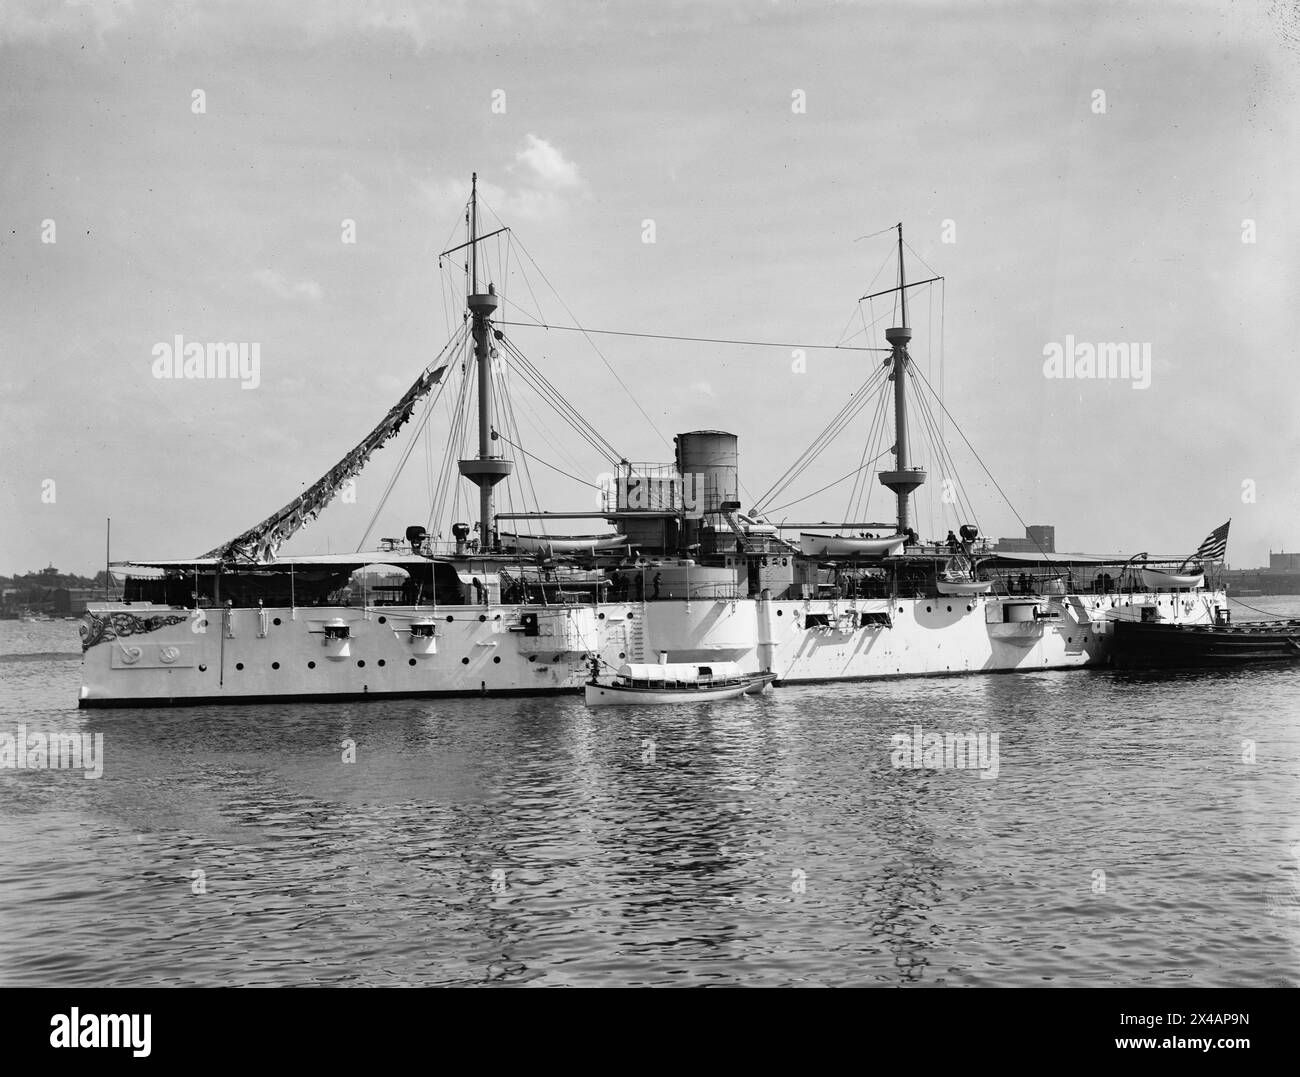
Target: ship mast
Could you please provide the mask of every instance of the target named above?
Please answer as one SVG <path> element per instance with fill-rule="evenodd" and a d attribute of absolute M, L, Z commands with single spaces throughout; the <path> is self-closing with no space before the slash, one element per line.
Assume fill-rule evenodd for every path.
<path fill-rule="evenodd" d="M 879 481 L 897 495 L 897 534 L 906 534 L 910 528 L 908 499 L 912 492 L 926 481 L 925 469 L 910 467 L 907 431 L 906 396 L 907 368 L 910 361 L 906 346 L 913 336 L 908 323 L 906 296 L 907 290 L 903 251 L 902 226 L 900 222 L 897 226 L 898 238 L 899 288 L 901 308 L 901 326 L 886 329 L 885 335 L 893 350 L 891 359 L 893 368 L 890 376 L 894 383 L 894 402 L 896 441 L 894 446 L 895 470 L 878 473 Z"/>
<path fill-rule="evenodd" d="M 494 287 L 490 282 L 486 293 L 478 293 L 477 250 L 477 176 L 474 172 L 468 215 L 470 266 L 470 287 L 467 304 L 472 319 L 471 330 L 474 346 L 474 357 L 477 369 L 478 405 L 478 457 L 458 461 L 460 473 L 480 488 L 479 548 L 482 552 L 496 547 L 496 537 L 493 528 L 493 487 L 511 473 L 513 462 L 490 454 L 492 393 L 490 363 L 494 352 L 489 343 L 490 317 L 500 304 Z"/>

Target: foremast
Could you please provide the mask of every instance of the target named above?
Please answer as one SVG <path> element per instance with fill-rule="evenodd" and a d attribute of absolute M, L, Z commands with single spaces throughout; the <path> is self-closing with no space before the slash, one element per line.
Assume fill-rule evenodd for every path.
<path fill-rule="evenodd" d="M 499 298 L 490 282 L 486 293 L 478 292 L 477 253 L 477 176 L 474 172 L 467 218 L 470 265 L 470 286 L 467 303 L 471 319 L 471 330 L 477 377 L 478 431 L 478 456 L 458 461 L 459 473 L 479 487 L 480 511 L 478 525 L 480 550 L 493 549 L 497 544 L 493 516 L 493 488 L 511 473 L 513 461 L 491 454 L 492 427 L 491 423 L 492 407 L 491 362 L 495 351 L 490 342 L 490 317 L 499 305 Z"/>
<path fill-rule="evenodd" d="M 890 377 L 894 384 L 894 411 L 896 438 L 894 447 L 895 469 L 878 473 L 879 482 L 895 493 L 897 501 L 897 534 L 906 534 L 911 530 L 908 499 L 912 492 L 926 481 L 925 469 L 911 467 L 907 431 L 906 386 L 910 357 L 906 348 L 913 335 L 908 323 L 906 295 L 907 291 L 903 250 L 902 227 L 901 223 L 897 224 L 898 239 L 898 261 L 901 325 L 886 329 L 886 338 L 892 348 L 892 372 Z"/>

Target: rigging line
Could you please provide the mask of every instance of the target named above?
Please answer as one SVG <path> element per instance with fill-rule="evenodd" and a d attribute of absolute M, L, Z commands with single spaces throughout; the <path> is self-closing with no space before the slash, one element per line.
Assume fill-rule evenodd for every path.
<path fill-rule="evenodd" d="M 499 365 L 499 379 L 503 388 L 504 409 L 511 430 L 521 442 L 522 437 L 514 407 L 514 394 L 510 392 L 507 383 L 509 369 L 508 364 L 503 363 Z M 521 484 L 521 496 L 531 497 L 532 509 L 541 512 L 541 504 L 537 494 L 529 463 L 530 454 L 519 448 L 525 457 L 522 468 L 527 490 L 523 490 L 523 484 Z M 532 534 L 532 522 L 528 521 L 527 531 Z M 509 444 L 513 444 L 509 439 L 498 433 Z"/>
<path fill-rule="evenodd" d="M 539 386 L 535 382 L 529 372 L 521 368 L 520 372 L 524 382 L 558 413 L 560 418 L 569 424 L 575 432 L 587 445 L 591 449 L 610 466 L 614 466 L 617 456 L 611 455 L 610 451 L 583 429 L 573 424 L 572 420 L 566 415 L 557 402 L 547 397 Z"/>
<path fill-rule="evenodd" d="M 884 271 L 886 267 L 895 256 L 895 250 L 891 244 L 876 272 L 868 283 L 866 291 L 869 294 L 876 282 Z M 859 304 L 863 301 L 859 298 L 858 302 Z"/>
<path fill-rule="evenodd" d="M 622 455 L 545 377 L 543 373 L 530 361 L 514 343 L 503 335 L 501 342 L 511 356 L 517 360 L 519 371 L 551 406 L 582 436 L 596 449 L 599 455 L 607 457 L 612 464 L 622 459 Z"/>
<path fill-rule="evenodd" d="M 1229 595 L 1228 601 L 1235 603 L 1254 612 L 1263 614 L 1270 617 L 1278 619 L 1286 619 L 1291 615 L 1287 614 L 1261 610 Z M 1250 622 L 1240 622 L 1243 624 L 1250 624 Z"/>
<path fill-rule="evenodd" d="M 868 392 L 872 381 L 880 375 L 884 367 L 875 370 L 867 381 L 849 400 L 801 456 L 773 486 L 761 496 L 755 507 L 755 512 L 761 512 L 764 504 L 778 496 L 794 482 L 820 453 L 824 451 L 838 436 L 857 413 L 864 407 L 869 396 Z"/>
<path fill-rule="evenodd" d="M 957 431 L 1004 500 L 1028 535 L 1028 528 L 1023 519 L 1000 486 L 977 452 L 974 447 L 966 437 L 960 426 L 948 411 L 942 400 L 938 400 L 939 406 L 952 422 Z M 1033 540 L 1039 551 L 1046 557 L 1048 553 L 1035 537 Z M 1061 575 L 1058 570 L 1057 576 Z"/>
<path fill-rule="evenodd" d="M 506 351 L 515 358 L 522 378 L 574 431 L 603 457 L 617 459 L 616 451 L 572 408 L 564 398 L 517 349 L 507 345 Z M 508 344 L 503 338 L 502 344 Z"/>
<path fill-rule="evenodd" d="M 583 466 L 567 449 L 564 445 L 551 438 L 544 425 L 540 425 L 534 421 L 530 410 L 522 399 L 519 403 L 524 416 L 528 420 L 533 431 L 569 466 L 575 471 L 580 471 L 584 470 Z M 522 430 L 520 430 L 521 437 L 522 441 Z"/>
<path fill-rule="evenodd" d="M 849 399 L 827 426 L 816 437 L 812 443 L 779 479 L 756 502 L 755 511 L 761 511 L 764 504 L 780 495 L 835 438 L 843 427 L 839 424 L 848 419 L 860 409 L 870 390 L 871 384 L 880 374 L 883 367 L 873 371 L 867 380 Z"/>
<path fill-rule="evenodd" d="M 905 239 L 903 242 L 904 247 L 913 254 L 913 255 L 933 276 L 937 278 L 941 277 L 915 250 Z"/>
<path fill-rule="evenodd" d="M 955 482 L 958 491 L 955 496 L 958 512 L 969 517 L 978 527 L 979 519 L 954 460 L 944 443 L 938 439 L 937 421 L 927 399 L 922 392 L 922 379 L 916 378 L 916 397 L 919 404 L 918 412 L 933 444 L 938 451 L 938 462 L 941 472 L 945 472 L 945 478 L 950 475 Z"/>
<path fill-rule="evenodd" d="M 455 482 L 453 472 L 459 455 L 458 450 L 462 440 L 461 429 L 468 409 L 465 407 L 470 381 L 463 351 L 459 362 L 460 382 L 454 407 L 449 418 L 442 469 L 425 530 L 433 529 L 435 517 L 442 518 L 446 509 L 449 497 L 454 496 Z"/>
<path fill-rule="evenodd" d="M 877 393 L 876 405 L 873 409 L 871 420 L 867 428 L 866 435 L 862 440 L 862 452 L 860 456 L 860 466 L 864 464 L 866 460 L 873 452 L 873 437 L 875 430 L 875 425 L 883 394 Z M 860 488 L 864 477 L 860 470 L 851 488 L 843 519 L 848 522 L 857 518 L 853 514 L 854 506 L 860 495 Z"/>
<path fill-rule="evenodd" d="M 979 521 L 973 503 L 965 487 L 955 461 L 943 440 L 938 437 L 938 422 L 928 399 L 923 389 L 929 389 L 928 383 L 918 373 L 914 378 L 916 389 L 915 397 L 918 405 L 918 412 L 937 451 L 939 467 L 954 479 L 959 492 L 957 496 L 958 509 L 971 517 L 978 526 Z"/>
<path fill-rule="evenodd" d="M 865 469 L 870 467 L 891 450 L 885 450 L 873 459 L 868 461 L 859 467 L 842 476 L 833 482 L 794 501 L 767 510 L 762 514 L 770 519 L 773 514 L 801 503 L 835 486 Z"/>
<path fill-rule="evenodd" d="M 811 350 L 882 351 L 890 350 L 883 349 L 856 347 L 848 347 L 841 345 L 825 345 L 701 337 L 638 332 L 589 329 L 579 326 L 563 326 L 544 324 L 534 325 L 530 323 L 510 322 L 502 322 L 498 324 L 562 331 L 576 331 L 585 334 L 610 335 L 614 336 L 689 342 L 699 342 L 763 347 L 796 348 Z"/>
<path fill-rule="evenodd" d="M 874 328 L 889 312 L 883 312 L 879 315 L 873 317 L 869 326 L 866 321 L 865 314 L 862 309 L 862 302 L 860 299 L 856 305 L 858 313 L 862 320 L 862 328 L 846 338 L 841 337 L 839 344 L 842 346 L 847 345 L 848 341 L 853 340 L 860 336 L 868 334 L 870 328 Z M 861 349 L 865 351 L 882 352 L 891 352 L 892 348 L 873 346 Z"/>
<path fill-rule="evenodd" d="M 873 453 L 877 447 L 881 450 L 880 455 L 886 455 L 892 448 L 886 448 L 885 444 L 887 436 L 886 417 L 889 401 L 889 392 L 882 390 L 880 394 L 881 407 L 877 421 L 877 428 L 876 441 L 873 447 Z M 860 510 L 863 514 L 863 519 L 869 519 L 870 508 L 872 497 L 884 489 L 880 483 L 864 483 L 865 495 L 862 501 Z M 880 496 L 887 496 L 883 492 Z"/>
<path fill-rule="evenodd" d="M 941 285 L 940 320 L 941 326 L 939 338 L 940 349 L 939 370 L 939 393 L 941 398 L 946 391 L 945 379 L 946 333 L 946 280 Z M 945 432 L 942 416 L 940 428 L 942 436 Z"/>
<path fill-rule="evenodd" d="M 639 400 L 630 391 L 610 362 L 591 339 L 591 334 L 577 325 L 578 330 L 582 332 L 584 336 L 613 376 L 656 434 L 667 445 L 671 447 L 671 444 L 641 405 Z M 556 297 L 573 322 L 578 323 L 578 320 L 533 258 L 525 245 L 520 241 L 520 248 L 531 263 L 547 286 Z"/>
<path fill-rule="evenodd" d="M 892 225 L 873 233 L 858 237 L 853 241 L 856 242 L 871 239 L 895 230 L 896 225 Z"/>
<path fill-rule="evenodd" d="M 876 405 L 863 445 L 863 459 L 875 452 L 880 432 L 883 428 L 883 412 L 888 393 L 878 392 Z M 846 520 L 852 521 L 856 518 L 854 514 L 856 505 L 864 493 L 870 489 L 869 478 L 860 474 L 855 482 L 851 493 Z"/>
<path fill-rule="evenodd" d="M 601 487 L 577 476 L 571 474 L 530 453 L 498 431 L 498 436 L 503 440 L 525 456 L 576 482 L 595 490 L 601 491 Z"/>
<path fill-rule="evenodd" d="M 974 500 L 965 487 L 961 472 L 944 439 L 940 436 L 937 443 L 944 455 L 940 458 L 946 460 L 946 467 L 954 479 L 959 492 L 958 507 L 968 514 L 976 526 L 980 526 L 979 514 Z M 918 381 L 918 397 L 929 416 L 931 430 L 939 431 L 939 424 L 926 394 L 920 392 L 921 385 Z M 933 396 L 933 390 L 927 381 L 924 386 Z"/>
<path fill-rule="evenodd" d="M 526 286 L 533 301 L 534 307 L 538 312 L 539 321 L 545 321 L 541 314 L 541 305 L 536 296 L 532 286 L 531 281 L 522 262 L 518 262 L 520 274 L 523 279 Z M 511 242 L 514 242 L 513 232 L 511 234 Z"/>
<path fill-rule="evenodd" d="M 878 394 L 879 404 L 873 423 L 875 436 L 871 450 L 873 456 L 879 449 L 879 456 L 883 456 L 893 451 L 892 446 L 885 446 L 888 434 L 886 418 L 891 395 L 888 391 L 888 383 L 884 382 Z M 864 482 L 863 487 L 864 493 L 859 506 L 859 511 L 863 514 L 862 518 L 869 518 L 871 499 L 882 488 L 878 483 Z"/>
<path fill-rule="evenodd" d="M 423 409 L 418 420 L 412 427 L 411 435 L 382 493 L 378 503 L 368 523 L 356 548 L 358 552 L 363 548 L 387 502 L 393 488 L 411 456 L 415 446 L 446 386 L 445 380 L 439 384 L 436 390 L 425 400 Z M 455 334 L 453 338 L 434 361 L 435 362 L 454 344 Z"/>

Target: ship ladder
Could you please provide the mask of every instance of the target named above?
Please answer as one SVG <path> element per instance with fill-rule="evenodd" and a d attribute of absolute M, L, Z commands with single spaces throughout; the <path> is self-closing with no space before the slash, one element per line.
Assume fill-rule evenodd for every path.
<path fill-rule="evenodd" d="M 642 601 L 636 617 L 632 619 L 628 629 L 628 653 L 635 656 L 635 662 L 642 663 L 646 661 L 645 652 L 645 634 L 644 621 L 646 609 L 646 603 Z"/>

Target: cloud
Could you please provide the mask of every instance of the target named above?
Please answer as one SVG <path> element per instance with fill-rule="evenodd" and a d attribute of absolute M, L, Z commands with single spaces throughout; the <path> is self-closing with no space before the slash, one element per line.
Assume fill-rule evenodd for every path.
<path fill-rule="evenodd" d="M 323 290 L 317 282 L 309 280 L 291 282 L 275 271 L 269 268 L 263 268 L 253 273 L 253 279 L 277 297 L 287 300 L 297 300 L 304 299 L 313 303 L 319 303 L 323 297 Z"/>
<path fill-rule="evenodd" d="M 514 154 L 514 162 L 503 170 L 514 182 L 504 187 L 480 176 L 478 189 L 482 203 L 505 224 L 555 220 L 567 212 L 574 198 L 586 196 L 588 190 L 576 164 L 567 158 L 557 146 L 533 134 L 527 134 L 525 144 Z M 468 187 L 464 178 L 425 182 L 419 184 L 421 192 L 439 218 L 453 214 L 467 201 Z"/>
<path fill-rule="evenodd" d="M 126 18 L 134 14 L 133 0 L 103 0 L 97 3 L 59 2 L 55 0 L 17 0 L 0 6 L 0 45 L 23 41 L 47 42 L 58 37 L 82 38 L 91 36 L 102 47 L 105 34 L 122 26 Z"/>
<path fill-rule="evenodd" d="M 693 394 L 711 397 L 715 397 L 716 393 L 709 381 L 698 381 L 690 384 L 689 389 Z"/>
<path fill-rule="evenodd" d="M 531 170 L 534 179 L 540 186 L 555 189 L 576 188 L 582 186 L 576 165 L 565 158 L 557 148 L 547 141 L 529 133 L 526 146 L 516 154 L 515 161 Z"/>

